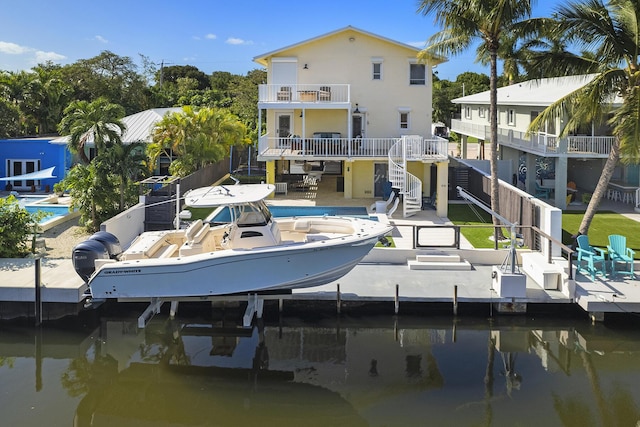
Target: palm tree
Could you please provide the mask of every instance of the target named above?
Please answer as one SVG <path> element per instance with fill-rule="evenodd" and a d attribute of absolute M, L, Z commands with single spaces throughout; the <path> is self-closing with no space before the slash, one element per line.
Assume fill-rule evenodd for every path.
<path fill-rule="evenodd" d="M 185 176 L 199 169 L 208 164 L 214 163 L 224 158 L 229 152 L 229 147 L 241 143 L 246 143 L 246 127 L 239 121 L 238 117 L 232 114 L 227 109 L 202 108 L 197 111 L 190 107 L 183 107 L 183 111 L 179 113 L 173 113 L 166 116 L 158 123 L 153 133 L 153 143 L 148 146 L 148 153 L 152 164 L 155 164 L 159 156 L 163 154 L 170 157 L 177 156 L 177 159 L 172 161 L 170 171 L 173 175 Z"/>
<path fill-rule="evenodd" d="M 566 51 L 541 53 L 536 60 L 535 66 L 542 70 L 555 70 L 555 74 L 571 75 L 593 73 L 593 78 L 581 88 L 557 101 L 542 112 L 531 124 L 531 129 L 537 129 L 560 114 L 569 117 L 559 136 L 565 136 L 581 124 L 602 120 L 605 114 L 611 114 L 608 124 L 612 126 L 612 132 L 615 138 L 600 177 L 579 228 L 578 234 L 586 234 L 609 183 L 617 163 L 638 163 L 640 159 L 640 67 L 638 61 L 640 49 L 640 3 L 636 0 L 585 0 L 581 2 L 570 2 L 556 10 L 555 35 L 569 46 L 574 46 L 582 53 L 576 54 Z"/>
<path fill-rule="evenodd" d="M 147 158 L 145 154 L 145 144 L 140 142 L 114 145 L 108 149 L 103 154 L 103 161 L 108 162 L 110 173 L 119 176 L 120 197 L 119 204 L 119 210 L 121 211 L 125 209 L 126 196 L 129 185 L 132 180 L 137 180 L 146 170 L 144 162 Z"/>
<path fill-rule="evenodd" d="M 69 147 L 72 152 L 78 153 L 83 163 L 88 164 L 90 160 L 85 151 L 86 144 L 93 139 L 96 157 L 103 150 L 115 144 L 120 144 L 122 135 L 125 129 L 122 119 L 125 114 L 124 108 L 117 104 L 112 104 L 105 98 L 99 98 L 91 102 L 83 101 L 73 101 L 64 111 L 64 115 L 58 127 L 60 133 L 70 135 L 70 142 Z"/>
<path fill-rule="evenodd" d="M 490 68 L 490 132 L 491 154 L 490 162 L 491 178 L 491 210 L 500 214 L 498 171 L 497 116 L 497 59 L 503 37 L 511 32 L 520 32 L 519 26 L 531 15 L 531 0 L 421 0 L 417 12 L 427 15 L 434 13 L 436 23 L 445 28 L 429 38 L 427 48 L 420 53 L 419 58 L 425 59 L 435 56 L 445 57 L 463 52 L 475 42 L 479 41 L 481 48 L 488 53 Z M 500 226 L 500 220 L 493 215 L 494 226 Z M 497 233 L 501 234 L 500 228 L 496 227 Z"/>

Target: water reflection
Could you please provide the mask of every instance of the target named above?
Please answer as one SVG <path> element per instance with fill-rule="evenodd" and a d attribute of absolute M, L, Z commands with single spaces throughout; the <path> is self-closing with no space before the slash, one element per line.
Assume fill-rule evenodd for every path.
<path fill-rule="evenodd" d="M 0 389 L 7 398 L 0 399 L 0 411 L 8 425 L 142 426 L 245 425 L 399 426 L 427 425 L 535 425 L 584 426 L 635 425 L 640 419 L 640 395 L 635 392 L 640 376 L 640 333 L 633 331 L 623 331 L 573 322 L 569 326 L 550 321 L 431 318 L 427 319 L 387 317 L 314 321 L 313 327 L 296 318 L 243 330 L 228 322 L 154 320 L 145 331 L 137 329 L 135 319 L 103 320 L 97 328 L 79 333 L 46 330 L 4 329 L 0 333 Z M 32 407 L 19 408 L 14 403 L 23 401 Z M 24 378 L 23 384 L 12 383 L 11 378 Z"/>

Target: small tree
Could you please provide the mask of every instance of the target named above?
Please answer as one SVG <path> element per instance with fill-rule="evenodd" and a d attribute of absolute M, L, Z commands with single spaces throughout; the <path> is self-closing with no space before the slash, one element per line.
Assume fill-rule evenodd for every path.
<path fill-rule="evenodd" d="M 31 233 L 34 237 L 38 227 L 38 223 L 45 215 L 41 213 L 32 214 L 20 206 L 15 197 L 10 196 L 7 198 L 0 198 L 0 258 L 16 258 L 26 256 L 29 252 L 29 243 L 28 238 Z M 31 249 L 33 252 L 33 245 Z"/>

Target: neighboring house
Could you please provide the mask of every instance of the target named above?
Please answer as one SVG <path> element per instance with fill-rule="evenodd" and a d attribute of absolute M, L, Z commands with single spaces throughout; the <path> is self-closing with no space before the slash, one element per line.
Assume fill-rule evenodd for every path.
<path fill-rule="evenodd" d="M 390 182 L 403 197 L 404 216 L 408 216 L 422 208 L 422 197 L 438 192 L 437 215 L 446 216 L 448 176 L 447 140 L 432 136 L 432 67 L 441 61 L 424 64 L 417 61 L 418 48 L 349 26 L 326 34 L 257 56 L 254 61 L 267 68 L 267 83 L 259 87 L 259 123 L 266 117 L 266 132 L 259 137 L 258 160 L 266 161 L 268 182 L 286 181 L 293 174 L 313 171 L 337 175 L 336 192 L 344 192 L 344 198 L 361 198 L 384 197 Z"/>
<path fill-rule="evenodd" d="M 566 117 L 558 117 L 555 121 L 546 123 L 544 131 L 528 134 L 527 130 L 532 120 L 547 107 L 566 95 L 584 86 L 593 79 L 595 75 L 582 75 L 526 81 L 498 89 L 498 131 L 499 159 L 511 162 L 511 170 L 516 171 L 516 181 L 531 194 L 540 194 L 541 189 L 554 190 L 554 205 L 564 210 L 567 204 L 567 184 L 572 181 L 583 192 L 592 192 L 598 181 L 614 140 L 609 127 L 604 125 L 586 124 L 573 134 L 563 138 L 557 137 L 566 122 Z M 461 135 L 461 157 L 465 159 L 468 136 L 490 142 L 489 109 L 489 91 L 451 100 L 461 106 L 461 118 L 452 120 L 451 130 Z M 612 179 L 631 185 L 638 186 L 638 166 L 619 166 Z"/>
<path fill-rule="evenodd" d="M 121 140 L 125 144 L 137 142 L 144 142 L 148 143 L 152 142 L 152 133 L 157 123 L 162 120 L 165 115 L 176 112 L 182 112 L 182 107 L 174 107 L 170 108 L 156 108 L 147 110 L 124 117 L 122 121 L 126 128 Z M 171 160 L 166 158 L 161 158 L 158 167 L 160 175 L 168 175 L 168 168 Z M 89 158 L 94 158 L 94 142 L 91 135 L 87 140 L 85 147 L 86 152 Z M 69 142 L 69 135 L 53 139 L 52 144 L 60 144 L 66 147 Z"/>
<path fill-rule="evenodd" d="M 51 191 L 54 184 L 60 181 L 64 176 L 67 170 L 71 165 L 71 156 L 66 147 L 53 143 L 53 137 L 40 137 L 36 138 L 21 138 L 0 140 L 0 156 L 2 160 L 0 166 L 0 178 L 14 177 L 29 174 L 33 179 L 4 180 L 0 182 L 3 190 L 8 189 L 19 192 L 32 191 Z M 40 179 L 32 173 L 46 170 L 54 166 L 53 177 Z"/>

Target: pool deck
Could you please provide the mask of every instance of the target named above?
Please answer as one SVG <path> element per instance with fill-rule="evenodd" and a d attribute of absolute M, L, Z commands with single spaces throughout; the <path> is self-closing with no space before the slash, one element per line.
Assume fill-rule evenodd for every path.
<path fill-rule="evenodd" d="M 575 287 L 574 299 L 568 291 L 544 289 L 530 277 L 526 275 L 526 298 L 500 298 L 493 288 L 492 272 L 494 265 L 500 265 L 504 258 L 504 252 L 489 250 L 476 250 L 463 238 L 460 251 L 446 249 L 447 253 L 458 252 L 464 256 L 479 252 L 482 259 L 491 259 L 491 262 L 471 262 L 470 270 L 412 270 L 407 262 L 423 251 L 413 249 L 413 225 L 447 224 L 448 220 L 437 217 L 434 210 L 425 210 L 408 219 L 400 218 L 398 212 L 392 219 L 380 214 L 379 220 L 388 221 L 395 226 L 393 234 L 395 249 L 373 249 L 377 252 L 340 279 L 322 286 L 295 290 L 289 295 L 283 296 L 282 300 L 309 301 L 377 302 L 390 302 L 390 311 L 406 302 L 455 304 L 476 303 L 487 303 L 502 307 L 508 312 L 526 310 L 526 304 L 577 304 L 597 320 L 601 320 L 606 312 L 621 312 L 640 313 L 640 280 L 623 276 L 591 278 L 575 271 L 573 281 L 564 280 L 564 287 Z M 71 259 L 42 259 L 41 266 L 42 302 L 81 304 L 87 287 L 74 271 Z M 35 299 L 35 261 L 31 259 L 0 260 L 0 307 L 9 302 L 30 303 Z M 327 206 L 344 205 L 369 207 L 375 199 L 344 199 L 342 193 L 316 191 L 291 193 L 268 200 L 273 205 Z M 632 211 L 624 214 L 640 223 L 640 216 Z M 398 258 L 398 252 L 400 261 L 380 261 L 381 257 Z M 0 308 L 0 319 L 5 316 Z M 327 185 L 335 187 L 328 179 Z M 493 254 L 487 258 L 488 251 Z"/>

